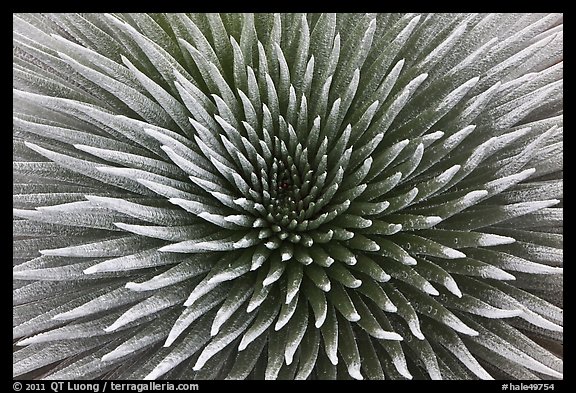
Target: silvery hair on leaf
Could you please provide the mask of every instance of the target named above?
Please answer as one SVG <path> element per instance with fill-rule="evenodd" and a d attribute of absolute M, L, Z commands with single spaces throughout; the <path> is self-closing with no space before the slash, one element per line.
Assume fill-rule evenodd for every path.
<path fill-rule="evenodd" d="M 563 18 L 560 14 L 40 14 L 13 14 L 13 377 L 27 379 L 562 379 L 563 291 Z"/>

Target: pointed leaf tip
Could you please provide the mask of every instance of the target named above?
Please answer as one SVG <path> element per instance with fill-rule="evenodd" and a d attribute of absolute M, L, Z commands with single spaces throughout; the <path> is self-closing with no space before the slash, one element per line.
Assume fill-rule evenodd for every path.
<path fill-rule="evenodd" d="M 83 273 L 87 275 L 97 273 L 98 271 L 98 270 L 97 266 L 93 266 L 88 268 L 84 270 L 83 269 Z"/>

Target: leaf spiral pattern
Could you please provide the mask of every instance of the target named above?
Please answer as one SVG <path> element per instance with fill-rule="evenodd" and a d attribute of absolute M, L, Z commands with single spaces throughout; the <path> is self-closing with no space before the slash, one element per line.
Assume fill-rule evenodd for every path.
<path fill-rule="evenodd" d="M 421 379 L 562 378 L 562 175 L 563 83 L 562 14 L 521 14 L 15 14 L 13 43 L 14 259 L 14 377 L 55 379 L 110 378 L 150 379 Z"/>

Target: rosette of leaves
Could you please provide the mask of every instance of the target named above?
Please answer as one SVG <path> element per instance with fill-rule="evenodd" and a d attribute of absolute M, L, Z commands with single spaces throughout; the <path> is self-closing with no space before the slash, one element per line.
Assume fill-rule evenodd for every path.
<path fill-rule="evenodd" d="M 19 378 L 324 379 L 419 379 L 562 378 L 562 106 L 563 82 L 562 15 L 522 14 L 322 14 L 18 14 L 13 16 L 14 330 L 13 374 Z"/>

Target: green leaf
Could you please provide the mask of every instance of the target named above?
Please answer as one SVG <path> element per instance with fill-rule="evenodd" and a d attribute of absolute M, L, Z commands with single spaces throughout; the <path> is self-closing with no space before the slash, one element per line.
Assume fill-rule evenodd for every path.
<path fill-rule="evenodd" d="M 356 309 L 352 301 L 349 296 L 348 292 L 342 285 L 338 283 L 333 283 L 331 290 L 327 294 L 328 298 L 335 307 L 344 318 L 351 322 L 356 322 L 361 318 Z"/>
<path fill-rule="evenodd" d="M 469 256 L 480 261 L 487 261 L 496 268 L 513 271 L 537 274 L 560 274 L 563 272 L 563 268 L 550 266 L 543 264 L 532 262 L 526 259 L 515 256 L 504 252 L 482 249 L 468 250 Z"/>
<path fill-rule="evenodd" d="M 404 340 L 406 352 L 411 359 L 410 352 L 414 353 L 414 357 L 421 361 L 426 371 L 432 380 L 439 380 L 444 378 L 440 369 L 439 363 L 442 359 L 438 359 L 438 355 L 434 350 L 428 341 L 428 340 L 423 337 L 417 340 L 412 337 L 411 333 L 402 326 L 396 325 Z"/>
<path fill-rule="evenodd" d="M 151 124 L 170 127 L 173 123 L 161 106 L 146 96 L 131 87 L 80 63 L 63 53 L 58 53 L 59 57 L 65 61 L 75 70 L 81 75 L 114 96 L 143 119 Z"/>
<path fill-rule="evenodd" d="M 479 207 L 460 214 L 444 224 L 448 227 L 453 227 L 458 221 L 458 227 L 465 230 L 471 230 L 485 227 L 533 212 L 558 204 L 559 200 L 554 199 L 550 200 L 530 202 L 523 202 L 509 205 L 489 206 Z"/>
<path fill-rule="evenodd" d="M 286 338 L 287 332 L 285 329 L 269 331 L 268 346 L 268 354 L 265 372 L 265 380 L 272 380 L 276 379 L 284 361 L 284 353 L 286 346 Z"/>
<path fill-rule="evenodd" d="M 177 283 L 188 280 L 189 278 L 197 276 L 210 270 L 215 264 L 214 258 L 187 257 L 184 261 L 169 269 L 147 280 L 140 282 L 135 282 L 131 281 L 126 283 L 126 288 L 138 292 L 144 292 L 166 287 L 168 287 Z"/>
<path fill-rule="evenodd" d="M 304 380 L 308 378 L 316 366 L 320 344 L 320 334 L 318 329 L 311 329 L 309 333 L 304 335 L 302 342 L 298 372 L 294 378 L 294 380 Z"/>
<path fill-rule="evenodd" d="M 346 320 L 338 317 L 338 351 L 343 360 L 346 365 L 349 374 L 353 379 L 362 380 L 364 376 L 360 373 L 361 363 L 360 354 L 357 345 L 355 336 L 351 324 Z"/>
<path fill-rule="evenodd" d="M 296 308 L 292 317 L 286 325 L 287 333 L 287 343 L 285 351 L 285 363 L 288 365 L 292 364 L 296 351 L 299 347 L 302 340 L 307 330 L 308 322 L 308 308 L 306 303 L 304 300 L 300 300 Z"/>
<path fill-rule="evenodd" d="M 416 291 L 403 291 L 417 312 L 429 317 L 459 332 L 469 336 L 474 336 L 478 335 L 478 332 L 468 326 L 452 313 L 435 300 L 428 296 Z M 397 283 L 398 288 L 406 289 L 406 287 Z"/>
<path fill-rule="evenodd" d="M 339 323 L 337 319 L 336 313 L 333 305 L 329 305 L 329 307 L 326 318 L 325 322 L 320 328 L 322 335 L 324 343 L 324 349 L 325 353 L 329 360 L 332 365 L 338 365 L 338 360 L 337 353 L 339 342 Z"/>
<path fill-rule="evenodd" d="M 461 311 L 491 319 L 509 318 L 518 316 L 522 314 L 522 311 L 518 309 L 504 309 L 491 306 L 491 305 L 468 294 L 464 294 L 460 298 L 444 295 L 439 296 L 439 301 L 447 308 Z"/>
<path fill-rule="evenodd" d="M 361 359 L 361 370 L 365 372 L 367 379 L 374 380 L 382 380 L 386 379 L 384 372 L 371 340 L 369 336 L 361 331 L 357 331 L 355 336 L 359 337 L 357 344 Z"/>
<path fill-rule="evenodd" d="M 515 340 L 522 334 L 505 324 L 498 321 L 492 321 L 487 325 L 491 328 L 489 329 L 467 318 L 465 321 L 480 332 L 479 336 L 466 338 L 465 342 L 472 341 L 486 348 L 491 351 L 503 356 L 507 359 L 536 372 L 556 378 L 562 378 L 562 373 L 551 367 L 533 358 L 535 349 L 539 354 L 543 353 L 541 348 L 532 342 L 528 341 L 522 345 L 522 350 L 516 347 L 521 344 Z M 517 345 L 511 345 L 510 338 L 515 337 L 511 341 Z M 557 358 L 553 360 L 558 364 Z M 546 357 L 552 357 L 548 353 Z M 538 358 L 542 358 L 541 354 Z M 529 353 L 533 354 L 531 357 Z"/>
<path fill-rule="evenodd" d="M 249 347 L 253 341 L 259 339 L 259 337 L 266 337 L 266 333 L 268 329 L 274 321 L 280 310 L 280 303 L 275 291 L 265 299 L 258 309 L 256 318 L 253 323 L 244 334 L 238 348 L 239 351 L 242 351 Z"/>
<path fill-rule="evenodd" d="M 189 80 L 193 80 L 183 67 L 163 48 L 145 35 L 140 33 L 134 28 L 128 24 L 121 22 L 117 19 L 110 16 L 109 14 L 105 16 L 116 26 L 129 35 L 146 56 L 145 56 L 166 82 L 170 82 L 173 81 L 173 72 L 176 71 L 187 77 Z"/>
<path fill-rule="evenodd" d="M 456 282 L 452 276 L 446 271 L 436 264 L 424 258 L 418 258 L 417 260 L 418 262 L 414 269 L 427 280 L 430 281 L 436 282 L 444 286 L 449 291 L 453 294 L 458 297 L 463 296 Z"/>
<path fill-rule="evenodd" d="M 69 300 L 65 297 L 64 301 L 58 296 L 40 299 L 36 301 L 18 306 L 14 308 L 13 333 L 13 338 L 18 338 L 39 333 L 45 330 L 53 328 L 63 324 L 62 319 L 57 316 L 67 312 L 72 309 L 76 308 L 89 301 L 98 297 L 106 292 L 104 289 L 100 288 L 95 289 L 90 287 L 84 290 L 81 289 L 74 292 L 74 297 Z"/>
<path fill-rule="evenodd" d="M 149 206 L 117 198 L 101 197 L 87 194 L 86 198 L 92 203 L 96 205 L 117 211 L 135 218 L 159 225 L 183 225 L 191 223 L 191 217 L 180 210 Z"/>
<path fill-rule="evenodd" d="M 390 263 L 387 268 L 391 276 L 396 280 L 404 282 L 412 287 L 410 291 L 414 291 L 414 287 L 418 291 L 428 295 L 437 296 L 439 293 L 437 289 L 427 280 L 418 273 L 418 270 L 404 264 Z"/>
<path fill-rule="evenodd" d="M 170 347 L 176 340 L 192 323 L 222 302 L 224 301 L 228 292 L 228 285 L 220 285 L 210 291 L 205 295 L 196 300 L 192 305 L 185 308 L 178 317 L 178 319 L 173 323 L 165 341 L 164 347 Z"/>
<path fill-rule="evenodd" d="M 432 325 L 429 327 L 437 333 L 430 339 L 439 343 L 449 351 L 473 373 L 479 378 L 483 380 L 493 380 L 494 378 L 483 368 L 469 351 L 460 337 L 452 330 Z"/>
<path fill-rule="evenodd" d="M 102 356 L 101 361 L 106 362 L 123 358 L 141 350 L 157 343 L 165 338 L 176 320 L 178 313 L 174 310 L 167 315 L 165 314 L 158 325 L 149 324 L 141 329 L 134 335 Z"/>
<path fill-rule="evenodd" d="M 176 345 L 170 348 L 170 352 L 158 353 L 160 356 L 165 355 L 143 379 L 151 380 L 156 379 L 173 369 L 179 364 L 189 358 L 202 348 L 210 339 L 210 322 L 214 315 L 214 310 L 202 316 L 194 325 L 194 328 L 188 330 L 187 335 Z"/>
<path fill-rule="evenodd" d="M 126 236 L 123 237 L 75 246 L 60 248 L 41 250 L 38 251 L 44 255 L 87 258 L 112 257 L 123 256 L 128 255 L 134 251 L 145 245 L 145 239 L 138 236 Z M 149 239 L 146 244 L 150 244 Z"/>
<path fill-rule="evenodd" d="M 281 330 L 291 319 L 294 315 L 298 304 L 299 295 L 294 297 L 290 303 L 286 303 L 282 304 L 278 318 L 274 327 L 274 330 L 277 331 Z"/>
<path fill-rule="evenodd" d="M 19 376 L 55 362 L 98 347 L 113 339 L 113 335 L 104 337 L 98 337 L 84 338 L 67 342 L 59 341 L 60 342 L 46 344 L 39 346 L 29 346 L 18 351 L 18 355 L 14 358 L 13 373 L 13 377 Z M 124 332 L 115 336 L 117 337 L 126 336 L 129 332 Z"/>
<path fill-rule="evenodd" d="M 206 362 L 208 360 L 213 356 L 224 349 L 229 344 L 246 330 L 254 318 L 255 314 L 248 314 L 243 310 L 237 310 L 232 318 L 225 323 L 219 333 L 209 342 L 200 355 L 193 368 L 196 371 L 202 368 Z"/>
<path fill-rule="evenodd" d="M 326 355 L 324 350 L 320 350 L 317 361 L 317 367 L 316 374 L 319 380 L 336 380 L 337 376 L 337 366 L 330 361 Z"/>
<path fill-rule="evenodd" d="M 342 264 L 343 263 L 336 262 L 326 269 L 327 275 L 335 281 L 339 282 L 344 286 L 348 288 L 357 288 L 362 285 L 362 281 L 358 279 L 351 273 L 349 269 Z"/>
<path fill-rule="evenodd" d="M 411 253 L 417 254 L 428 255 L 441 258 L 450 259 L 457 259 L 467 257 L 464 253 L 449 247 L 444 246 L 441 244 L 426 238 L 409 233 L 398 233 L 393 236 L 393 241 L 406 250 L 410 250 Z"/>
<path fill-rule="evenodd" d="M 55 267 L 51 268 L 31 269 L 24 267 L 21 265 L 17 266 L 13 273 L 13 279 L 20 280 L 40 280 L 49 281 L 53 280 L 58 281 L 66 281 L 83 280 L 90 277 L 83 276 L 83 270 L 93 265 L 93 262 L 86 262 L 77 264 Z"/>
<path fill-rule="evenodd" d="M 326 271 L 313 263 L 307 266 L 304 270 L 304 272 L 309 279 L 320 289 L 325 292 L 330 291 L 331 287 L 331 283 L 328 277 L 325 272 Z"/>
<path fill-rule="evenodd" d="M 224 303 L 219 309 L 212 324 L 211 335 L 215 336 L 218 332 L 220 328 L 231 316 L 237 309 L 241 307 L 252 293 L 251 288 L 253 283 L 250 276 L 245 276 L 234 281 L 234 283 Z"/>
<path fill-rule="evenodd" d="M 297 295 L 300 290 L 302 280 L 303 276 L 303 268 L 301 264 L 289 264 L 287 267 L 287 274 L 286 278 L 287 286 L 287 290 L 285 303 L 287 304 L 291 302 L 293 298 Z"/>
<path fill-rule="evenodd" d="M 324 323 L 326 319 L 328 307 L 325 294 L 316 286 L 311 284 L 309 280 L 304 280 L 303 285 L 303 291 L 306 296 L 307 300 L 312 308 L 314 314 L 315 320 L 315 327 L 320 328 Z"/>
<path fill-rule="evenodd" d="M 468 258 L 453 260 L 433 258 L 434 263 L 448 272 L 468 276 L 473 276 L 498 280 L 515 280 L 515 276 L 495 266 L 472 258 Z"/>
<path fill-rule="evenodd" d="M 407 300 L 403 294 L 391 285 L 388 285 L 383 288 L 386 293 L 397 309 L 396 311 L 401 318 L 405 320 L 412 334 L 418 338 L 418 339 L 423 340 L 424 336 L 421 329 L 420 321 L 417 314 L 415 310 L 412 306 L 409 300 Z"/>
<path fill-rule="evenodd" d="M 396 333 L 392 331 L 385 331 L 376 319 L 372 314 L 372 311 L 368 307 L 363 301 L 360 296 L 354 293 L 350 293 L 351 297 L 358 312 L 361 318 L 356 323 L 365 330 L 369 334 L 377 339 L 390 340 L 402 340 L 402 337 Z"/>
<path fill-rule="evenodd" d="M 232 368 L 226 377 L 227 380 L 246 379 L 255 367 L 256 363 L 262 356 L 265 345 L 267 341 L 267 333 L 259 336 L 253 341 L 243 350 L 238 353 Z"/>
<path fill-rule="evenodd" d="M 26 146 L 63 167 L 72 171 L 102 182 L 103 183 L 113 185 L 141 195 L 151 196 L 150 192 L 133 180 L 122 178 L 104 173 L 97 169 L 100 165 L 95 162 L 83 160 L 49 150 L 28 142 L 25 142 Z"/>

